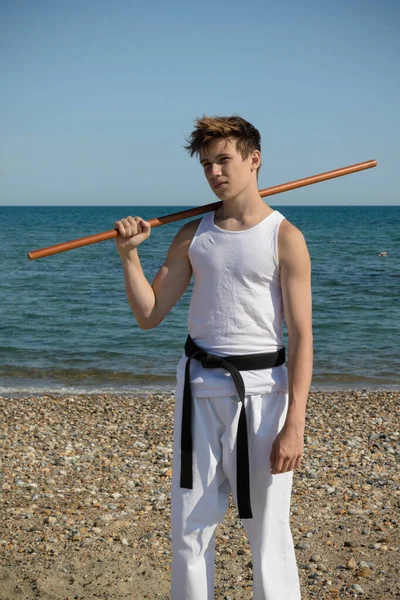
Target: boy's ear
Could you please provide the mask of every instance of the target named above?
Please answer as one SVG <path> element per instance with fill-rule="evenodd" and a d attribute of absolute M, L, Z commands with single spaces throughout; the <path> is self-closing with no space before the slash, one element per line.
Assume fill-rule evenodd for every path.
<path fill-rule="evenodd" d="M 254 170 L 258 169 L 261 164 L 261 154 L 259 150 L 254 150 L 252 153 L 251 158 L 251 162 L 252 170 Z"/>

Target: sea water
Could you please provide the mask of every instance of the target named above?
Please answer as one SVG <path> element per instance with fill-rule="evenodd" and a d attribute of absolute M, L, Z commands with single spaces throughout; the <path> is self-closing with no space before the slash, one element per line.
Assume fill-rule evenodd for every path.
<path fill-rule="evenodd" d="M 176 368 L 187 334 L 187 316 L 192 284 L 162 323 L 154 330 L 142 331 L 137 325 L 126 298 L 121 264 L 113 240 L 33 261 L 26 259 L 28 251 L 114 228 L 114 221 L 129 214 L 142 216 L 146 219 L 183 210 L 183 206 L 119 207 L 0 207 L 0 393 L 55 391 L 73 393 L 78 391 L 131 392 L 137 390 L 174 390 Z M 400 206 L 275 206 L 278 210 L 304 233 L 312 261 L 314 356 L 313 389 L 364 388 L 399 389 L 400 257 Z M 139 248 L 143 269 L 150 283 L 163 262 L 173 237 L 185 221 L 152 229 L 151 237 Z"/>

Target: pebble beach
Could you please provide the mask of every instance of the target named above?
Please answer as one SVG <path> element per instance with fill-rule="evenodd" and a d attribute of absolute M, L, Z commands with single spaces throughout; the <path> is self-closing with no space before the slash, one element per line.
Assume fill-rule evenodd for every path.
<path fill-rule="evenodd" d="M 170 494 L 174 397 L 168 394 L 126 395 L 87 395 L 0 397 L 0 600 L 156 599 L 168 600 L 171 557 L 170 534 Z M 331 598 L 400 599 L 400 538 L 398 529 L 399 483 L 399 391 L 360 391 L 310 392 L 307 407 L 304 456 L 300 467 L 294 474 L 291 510 L 291 524 L 302 590 L 302 600 Z M 243 600 L 251 598 L 252 567 L 250 550 L 235 508 L 231 502 L 226 518 L 217 531 L 215 600 Z"/>

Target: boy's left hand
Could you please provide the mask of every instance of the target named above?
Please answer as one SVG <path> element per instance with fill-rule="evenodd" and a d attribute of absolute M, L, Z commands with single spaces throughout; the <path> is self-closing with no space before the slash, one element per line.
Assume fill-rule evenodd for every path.
<path fill-rule="evenodd" d="M 286 423 L 277 436 L 271 448 L 270 458 L 271 474 L 279 474 L 294 470 L 300 466 L 304 445 L 304 426 L 298 425 L 291 423 Z"/>

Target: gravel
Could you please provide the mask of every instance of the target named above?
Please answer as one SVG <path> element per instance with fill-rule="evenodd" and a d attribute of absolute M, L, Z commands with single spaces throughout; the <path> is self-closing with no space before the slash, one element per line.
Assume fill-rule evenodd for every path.
<path fill-rule="evenodd" d="M 170 492 L 174 398 L 169 395 L 99 395 L 20 397 L 0 397 L 0 600 L 63 599 L 168 599 L 171 556 L 170 533 Z M 400 597 L 398 573 L 400 542 L 398 530 L 399 478 L 399 392 L 369 392 L 365 391 L 312 392 L 308 399 L 304 457 L 294 475 L 291 512 L 291 524 L 300 576 L 303 600 L 331 598 L 395 599 Z M 251 598 L 252 567 L 250 550 L 235 508 L 231 502 L 224 522 L 217 530 L 215 600 Z"/>

